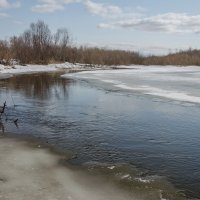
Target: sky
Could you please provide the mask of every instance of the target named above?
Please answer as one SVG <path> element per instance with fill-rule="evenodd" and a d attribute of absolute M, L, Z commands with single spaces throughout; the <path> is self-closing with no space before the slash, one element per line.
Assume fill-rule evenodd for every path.
<path fill-rule="evenodd" d="M 59 28 L 67 28 L 72 36 L 74 45 L 78 45 L 95 46 L 108 48 L 129 50 L 138 51 L 144 54 L 164 54 L 182 49 L 195 48 L 200 49 L 200 0 L 106 0 L 20 0 L 0 0 L 0 39 L 7 39 L 14 35 L 18 35 L 28 28 L 31 22 L 35 22 L 41 20 L 48 24 L 53 33 Z"/>

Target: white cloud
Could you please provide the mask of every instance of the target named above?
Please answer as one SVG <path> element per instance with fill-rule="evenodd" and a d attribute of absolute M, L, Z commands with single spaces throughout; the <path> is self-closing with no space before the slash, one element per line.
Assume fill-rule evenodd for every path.
<path fill-rule="evenodd" d="M 39 13 L 54 12 L 59 10 L 63 10 L 64 8 L 64 6 L 63 5 L 55 4 L 51 3 L 53 4 L 44 3 L 46 4 L 42 4 L 34 6 L 32 9 L 33 12 L 41 12 Z"/>
<path fill-rule="evenodd" d="M 0 0 L 0 8 L 8 8 L 9 6 L 9 4 L 7 0 Z"/>
<path fill-rule="evenodd" d="M 131 18 L 137 17 L 141 15 L 141 13 L 145 12 L 145 9 L 141 7 L 137 6 L 134 10 L 130 10 L 130 8 L 124 10 L 118 6 L 105 3 L 98 3 L 91 0 L 38 0 L 38 4 L 32 7 L 32 11 L 35 12 L 45 13 L 46 12 L 54 12 L 65 9 L 65 7 L 67 4 L 76 3 L 81 3 L 85 8 L 88 12 L 101 17 L 109 19 L 119 19 L 119 18 L 123 19 L 126 17 L 133 17 Z"/>
<path fill-rule="evenodd" d="M 108 24 L 110 23 L 100 23 L 98 26 L 98 28 L 107 29 L 113 29 L 117 26 L 113 23 L 112 25 L 112 23 Z"/>
<path fill-rule="evenodd" d="M 20 5 L 20 1 L 11 2 L 7 0 L 0 0 L 0 11 L 12 8 L 16 8 L 20 7 L 21 3 Z M 0 19 L 9 17 L 9 15 L 8 14 L 4 12 L 0 12 Z"/>
<path fill-rule="evenodd" d="M 117 20 L 112 22 L 99 24 L 98 28 L 116 28 L 120 27 L 125 29 L 130 28 L 138 30 L 146 31 L 163 32 L 169 32 L 173 33 L 177 32 L 184 33 L 188 32 L 189 33 L 191 32 L 196 33 L 200 32 L 200 15 L 190 15 L 183 13 L 165 13 L 167 14 L 163 14 L 152 16 L 140 17 L 132 19 L 133 18 L 129 18 L 122 20 Z"/>
<path fill-rule="evenodd" d="M 86 0 L 84 4 L 87 10 L 91 13 L 100 16 L 104 18 L 105 22 L 99 24 L 98 27 L 100 28 L 109 29 L 120 28 L 127 29 L 131 29 L 143 31 L 159 32 L 178 33 L 200 33 L 200 15 L 191 15 L 184 13 L 168 13 L 160 14 L 152 16 L 147 16 L 147 11 L 145 8 L 138 6 L 135 9 L 131 8 L 125 9 L 117 6 L 97 3 L 91 0 Z"/>
<path fill-rule="evenodd" d="M 87 10 L 91 13 L 95 15 L 98 15 L 104 17 L 112 18 L 122 14 L 122 9 L 120 7 L 112 5 L 102 4 L 94 2 L 90 0 L 86 0 L 84 4 Z"/>
<path fill-rule="evenodd" d="M 105 3 L 98 3 L 92 0 L 38 0 L 39 4 L 38 4 L 31 8 L 33 12 L 53 12 L 63 10 L 67 4 L 74 3 L 78 2 L 85 6 L 86 10 L 94 15 L 100 16 L 104 21 L 97 26 L 100 28 L 109 29 L 118 28 L 138 30 L 143 31 L 159 32 L 178 33 L 176 32 L 183 33 L 200 33 L 200 15 L 191 15 L 184 13 L 168 13 L 149 16 L 146 9 L 142 7 L 138 6 L 135 8 L 122 8 L 118 6 Z M 0 0 L 0 5 L 6 7 L 8 2 L 7 0 Z"/>
<path fill-rule="evenodd" d="M 0 0 L 0 9 L 15 8 L 16 8 L 20 7 L 20 3 L 21 2 L 17 1 L 13 3 L 12 3 L 7 0 Z"/>
<path fill-rule="evenodd" d="M 32 11 L 35 12 L 45 13 L 50 12 L 55 12 L 61 10 L 63 10 L 64 9 L 66 4 L 74 3 L 79 2 L 81 1 L 79 0 L 40 0 L 38 4 L 32 7 Z"/>

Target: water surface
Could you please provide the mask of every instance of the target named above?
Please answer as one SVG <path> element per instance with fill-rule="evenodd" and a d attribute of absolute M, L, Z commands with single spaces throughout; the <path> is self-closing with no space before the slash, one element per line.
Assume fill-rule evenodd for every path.
<path fill-rule="evenodd" d="M 142 193 L 148 189 L 149 199 L 156 199 L 152 191 L 157 191 L 157 195 L 158 199 L 182 199 L 182 193 L 186 194 L 189 199 L 200 197 L 200 144 L 200 136 L 199 132 L 200 128 L 200 107 L 198 102 L 181 101 L 176 99 L 171 99 L 157 95 L 125 88 L 116 87 L 116 81 L 128 85 L 128 87 L 133 87 L 130 77 L 125 79 L 118 71 L 116 77 L 110 72 L 104 75 L 104 81 L 93 78 L 99 74 L 92 74 L 88 73 L 86 79 L 85 75 L 77 74 L 64 79 L 59 76 L 62 74 L 45 74 L 23 75 L 0 81 L 0 95 L 1 103 L 6 100 L 8 105 L 7 113 L 8 117 L 7 123 L 3 121 L 4 130 L 20 135 L 29 135 L 40 138 L 51 144 L 56 146 L 64 151 L 72 151 L 78 157 L 70 162 L 73 164 L 85 166 L 99 173 L 109 174 L 118 179 L 129 181 L 131 186 L 131 190 L 140 188 Z M 179 88 L 184 86 L 178 80 L 172 91 L 180 89 L 184 94 L 189 87 L 188 85 L 183 90 Z M 197 86 L 193 85 L 190 95 L 197 96 Z M 12 121 L 18 117 L 18 129 Z M 139 81 L 134 80 L 137 87 L 139 87 Z M 160 84 L 163 88 L 165 83 L 161 81 Z M 183 76 L 189 76 L 187 71 Z M 177 188 L 175 190 L 171 184 Z"/>

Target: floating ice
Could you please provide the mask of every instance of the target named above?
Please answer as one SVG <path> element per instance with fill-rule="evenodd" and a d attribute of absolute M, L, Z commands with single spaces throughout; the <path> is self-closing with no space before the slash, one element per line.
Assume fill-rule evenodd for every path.
<path fill-rule="evenodd" d="M 82 72 L 72 75 L 75 77 L 82 79 L 86 79 L 91 80 L 96 82 L 99 81 L 105 83 L 102 87 L 107 87 L 119 88 L 123 91 L 127 90 L 134 94 L 135 92 L 147 95 L 156 96 L 156 97 L 165 98 L 177 101 L 184 102 L 195 103 L 200 104 L 199 84 L 200 82 L 200 67 L 192 66 L 187 67 L 159 66 L 150 66 L 146 67 L 142 66 L 135 66 L 131 69 L 113 70 L 103 70 L 86 72 Z M 106 82 L 109 86 L 105 86 Z"/>

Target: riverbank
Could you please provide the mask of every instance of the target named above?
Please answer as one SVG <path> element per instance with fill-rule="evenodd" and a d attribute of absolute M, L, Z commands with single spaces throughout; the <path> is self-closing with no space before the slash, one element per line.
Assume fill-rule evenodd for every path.
<path fill-rule="evenodd" d="M 97 70 L 118 69 L 126 69 L 133 68 L 136 66 L 114 66 L 98 65 L 94 65 L 86 64 L 74 63 L 76 64 L 65 62 L 67 63 L 58 64 L 40 65 L 30 65 L 32 64 L 25 65 L 12 65 L 8 66 L 2 65 L 0 63 L 0 74 L 9 76 L 12 74 L 24 74 L 44 72 L 52 72 L 61 71 L 70 72 L 89 71 Z"/>
<path fill-rule="evenodd" d="M 164 66 L 158 65 L 151 65 L 147 66 L 143 65 L 113 65 L 109 66 L 105 65 L 82 64 L 78 63 L 70 63 L 66 62 L 66 63 L 55 64 L 41 65 L 36 65 L 32 64 L 22 65 L 15 64 L 7 66 L 5 65 L 0 64 L 0 78 L 9 77 L 13 75 L 22 74 L 27 74 L 45 72 L 52 72 L 63 71 L 67 73 L 71 73 L 85 71 L 107 70 L 118 69 L 138 69 L 146 71 L 146 69 L 151 72 L 155 72 L 162 69 L 162 72 L 168 72 L 170 68 L 170 70 L 181 71 L 181 67 L 185 71 L 190 71 L 190 69 L 194 69 L 198 71 L 200 67 L 196 66 L 178 66 L 168 65 Z"/>
<path fill-rule="evenodd" d="M 43 148 L 39 145 L 34 144 L 24 141 L 1 137 L 0 142 L 0 198 L 2 200 L 34 200 L 38 199 L 49 200 L 62 200 L 66 199 L 69 200 L 99 200 L 108 199 L 112 200 L 135 199 L 133 196 L 120 190 L 110 183 L 101 181 L 101 179 L 84 174 L 79 170 L 72 170 L 62 165 L 60 161 L 67 159 L 65 156 L 50 152 L 47 148 Z"/>

